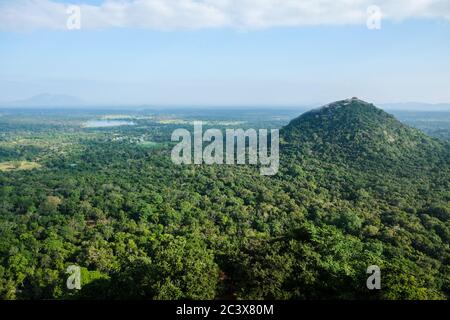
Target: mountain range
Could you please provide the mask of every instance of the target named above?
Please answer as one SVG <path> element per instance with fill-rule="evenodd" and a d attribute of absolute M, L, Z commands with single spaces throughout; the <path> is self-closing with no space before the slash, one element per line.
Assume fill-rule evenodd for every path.
<path fill-rule="evenodd" d="M 76 97 L 70 95 L 60 94 L 52 94 L 44 93 L 42 94 L 36 95 L 26 99 L 13 101 L 1 104 L 4 106 L 11 107 L 37 107 L 35 108 L 41 107 L 45 108 L 52 107 L 77 107 L 85 105 L 84 101 Z"/>

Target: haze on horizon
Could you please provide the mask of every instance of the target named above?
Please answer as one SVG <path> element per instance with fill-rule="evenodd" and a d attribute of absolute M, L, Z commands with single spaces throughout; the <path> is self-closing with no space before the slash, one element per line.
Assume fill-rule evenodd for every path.
<path fill-rule="evenodd" d="M 383 15 L 380 30 L 371 30 L 366 27 L 367 8 L 373 1 L 320 1 L 305 0 L 277 1 L 192 0 L 90 1 L 20 0 L 16 1 L 0 1 L 0 103 L 22 100 L 45 93 L 69 95 L 93 105 L 193 105 L 274 106 L 317 105 L 354 96 L 377 104 L 411 102 L 434 103 L 450 103 L 450 41 L 450 3 L 441 0 L 421 1 L 377 1 Z M 66 30 L 65 25 L 68 16 L 65 11 L 69 4 L 81 5 L 81 30 Z"/>

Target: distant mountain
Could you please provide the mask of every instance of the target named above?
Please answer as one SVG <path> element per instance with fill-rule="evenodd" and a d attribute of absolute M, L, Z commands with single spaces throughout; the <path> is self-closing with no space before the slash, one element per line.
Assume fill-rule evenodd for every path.
<path fill-rule="evenodd" d="M 401 167 L 422 168 L 449 162 L 445 159 L 449 154 L 449 146 L 430 137 L 418 130 L 410 127 L 400 122 L 391 115 L 370 103 L 354 98 L 335 102 L 303 114 L 289 123 L 281 132 L 283 146 L 292 157 L 292 152 L 302 157 L 316 158 L 321 161 L 342 164 L 349 167 L 356 167 L 360 169 L 393 169 L 401 171 Z"/>
<path fill-rule="evenodd" d="M 68 107 L 80 106 L 84 104 L 82 100 L 78 98 L 73 96 L 60 94 L 56 95 L 52 94 L 40 94 L 35 96 L 34 96 L 27 99 L 14 101 L 9 103 L 3 103 L 4 106 L 25 107 Z"/>

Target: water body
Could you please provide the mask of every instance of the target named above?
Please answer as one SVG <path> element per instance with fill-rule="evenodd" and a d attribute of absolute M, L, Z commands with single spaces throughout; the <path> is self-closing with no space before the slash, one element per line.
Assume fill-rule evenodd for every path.
<path fill-rule="evenodd" d="M 112 127 L 130 125 L 135 125 L 137 124 L 132 121 L 116 120 L 89 120 L 83 124 L 83 127 L 90 128 L 95 128 Z"/>

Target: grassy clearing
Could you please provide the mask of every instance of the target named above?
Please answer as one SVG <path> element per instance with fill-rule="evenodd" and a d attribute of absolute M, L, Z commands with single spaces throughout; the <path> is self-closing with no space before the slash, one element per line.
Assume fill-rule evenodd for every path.
<path fill-rule="evenodd" d="M 41 168 L 40 164 L 36 162 L 20 161 L 10 161 L 8 162 L 1 162 L 0 165 L 0 171 L 5 171 L 24 170 L 31 170 Z"/>
<path fill-rule="evenodd" d="M 160 146 L 161 144 L 156 142 L 148 141 L 144 141 L 139 143 L 140 146 L 152 148 Z"/>

